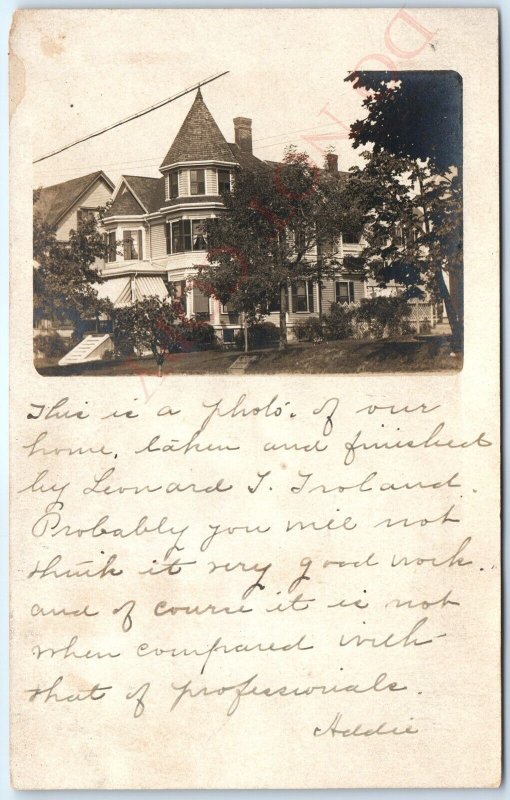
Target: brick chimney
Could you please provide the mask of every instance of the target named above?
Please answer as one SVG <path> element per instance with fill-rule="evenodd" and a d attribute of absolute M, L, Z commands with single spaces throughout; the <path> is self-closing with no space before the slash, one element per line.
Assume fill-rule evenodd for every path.
<path fill-rule="evenodd" d="M 252 120 L 244 117 L 237 117 L 233 119 L 235 134 L 235 142 L 241 150 L 247 153 L 252 153 Z"/>
<path fill-rule="evenodd" d="M 332 173 L 338 173 L 338 155 L 334 153 L 328 152 L 326 155 L 327 170 Z"/>

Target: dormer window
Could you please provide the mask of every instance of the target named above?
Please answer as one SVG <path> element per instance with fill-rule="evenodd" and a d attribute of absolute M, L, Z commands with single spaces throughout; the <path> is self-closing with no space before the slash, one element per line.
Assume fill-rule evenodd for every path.
<path fill-rule="evenodd" d="M 142 230 L 123 230 L 123 256 L 124 260 L 142 260 Z"/>
<path fill-rule="evenodd" d="M 230 171 L 226 169 L 218 169 L 218 193 L 220 194 L 231 191 Z"/>
<path fill-rule="evenodd" d="M 169 193 L 170 199 L 173 199 L 179 196 L 179 175 L 177 170 L 169 172 Z"/>
<path fill-rule="evenodd" d="M 190 169 L 190 195 L 205 195 L 205 169 Z"/>

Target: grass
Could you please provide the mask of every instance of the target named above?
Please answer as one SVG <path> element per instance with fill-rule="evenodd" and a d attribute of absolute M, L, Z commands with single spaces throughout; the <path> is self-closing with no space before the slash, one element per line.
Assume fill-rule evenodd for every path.
<path fill-rule="evenodd" d="M 378 340 L 348 340 L 332 342 L 291 344 L 285 350 L 271 349 L 253 351 L 251 355 L 257 355 L 259 360 L 251 365 L 246 374 L 274 374 L 283 373 L 322 374 L 392 372 L 418 372 L 457 371 L 462 368 L 462 356 L 450 356 L 449 336 L 425 336 Z M 205 351 L 167 356 L 163 369 L 163 374 L 225 374 L 240 354 L 236 351 Z M 65 367 L 51 366 L 36 366 L 41 375 L 100 375 L 104 376 L 127 375 L 157 375 L 158 371 L 153 358 L 128 359 L 118 362 L 93 362 Z"/>

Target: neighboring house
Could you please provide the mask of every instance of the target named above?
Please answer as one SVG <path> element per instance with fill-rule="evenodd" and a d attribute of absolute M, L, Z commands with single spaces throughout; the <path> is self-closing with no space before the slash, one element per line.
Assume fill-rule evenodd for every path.
<path fill-rule="evenodd" d="M 77 230 L 81 218 L 92 213 L 97 216 L 98 209 L 104 206 L 113 194 L 114 184 L 103 171 L 98 171 L 61 183 L 39 189 L 39 198 L 34 204 L 34 215 L 38 214 L 44 222 L 55 228 L 57 241 L 68 242 L 71 229 Z"/>
<path fill-rule="evenodd" d="M 37 190 L 38 196 L 34 204 L 34 216 L 38 215 L 43 222 L 54 228 L 57 240 L 66 243 L 69 239 L 71 230 L 77 230 L 81 220 L 92 214 L 97 218 L 99 210 L 110 200 L 114 189 L 114 184 L 103 171 L 97 171 L 89 174 Z M 51 320 L 38 320 L 36 333 L 55 329 Z M 56 329 L 61 335 L 69 336 L 73 333 L 71 325 L 59 324 Z M 96 270 L 104 267 L 104 261 L 97 260 L 95 264 Z"/>
<path fill-rule="evenodd" d="M 112 205 L 102 223 L 112 249 L 110 260 L 101 269 L 101 276 L 107 280 L 97 287 L 100 298 L 109 298 L 117 307 L 149 295 L 167 296 L 170 290 L 184 307 L 187 316 L 204 320 L 214 326 L 220 339 L 231 341 L 234 333 L 240 326 L 239 317 L 215 299 L 207 297 L 193 281 L 197 265 L 206 263 L 206 221 L 223 213 L 222 192 L 230 191 L 237 169 L 270 170 L 275 165 L 253 155 L 251 120 L 242 116 L 234 119 L 235 142 L 228 143 L 212 116 L 199 89 L 192 105 L 160 167 L 161 178 L 123 175 L 115 190 Z M 327 314 L 332 302 L 354 302 L 365 296 L 364 273 L 346 272 L 341 267 L 335 280 L 325 280 L 322 296 L 323 311 Z M 289 288 L 288 324 L 290 329 L 300 320 L 318 313 L 318 288 L 316 283 L 302 282 Z M 359 242 L 341 238 L 337 246 L 338 256 L 357 255 L 362 249 Z M 278 325 L 279 309 L 274 305 L 267 318 Z M 337 156 L 330 155 L 328 167 L 338 173 Z"/>

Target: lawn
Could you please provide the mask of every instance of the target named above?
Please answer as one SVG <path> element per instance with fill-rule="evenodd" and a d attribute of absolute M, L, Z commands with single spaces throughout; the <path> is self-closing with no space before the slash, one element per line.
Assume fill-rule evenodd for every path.
<path fill-rule="evenodd" d="M 272 349 L 256 350 L 251 354 L 258 356 L 258 360 L 250 365 L 247 374 L 272 374 L 285 373 L 324 374 L 347 373 L 456 371 L 462 368 L 462 357 L 450 355 L 449 338 L 444 336 L 425 336 L 378 340 L 348 340 L 331 342 L 290 344 L 285 350 Z M 227 373 L 229 368 L 240 354 L 236 351 L 206 351 L 168 355 L 163 368 L 164 374 L 216 374 Z M 157 374 L 157 366 L 152 358 L 128 359 L 118 362 L 93 362 L 65 367 L 51 366 L 36 366 L 42 375 L 151 375 Z"/>

